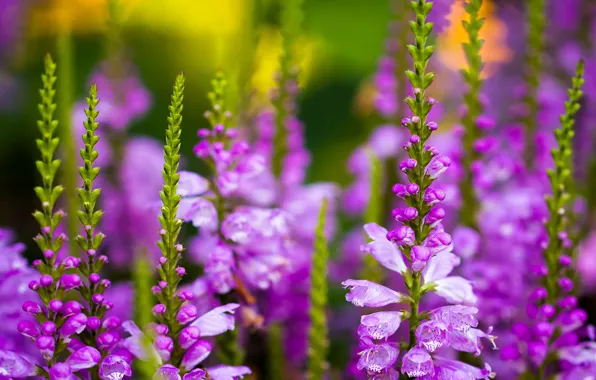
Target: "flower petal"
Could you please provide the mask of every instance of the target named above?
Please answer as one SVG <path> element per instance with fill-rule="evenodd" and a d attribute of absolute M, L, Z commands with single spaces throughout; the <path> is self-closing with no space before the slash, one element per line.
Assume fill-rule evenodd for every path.
<path fill-rule="evenodd" d="M 244 366 L 234 366 L 221 365 L 207 368 L 207 372 L 208 372 L 212 380 L 234 380 L 243 378 L 244 376 L 252 373 L 248 367 Z"/>
<path fill-rule="evenodd" d="M 403 299 L 403 295 L 393 290 L 381 285 L 365 280 L 354 280 L 350 279 L 343 282 L 342 285 L 347 288 L 350 288 L 350 292 L 346 296 L 346 300 L 360 307 L 364 306 L 371 307 L 380 307 L 395 303 L 400 303 Z"/>
<path fill-rule="evenodd" d="M 178 183 L 177 194 L 183 197 L 188 197 L 197 196 L 202 194 L 206 192 L 209 188 L 209 182 L 203 177 L 195 173 L 190 172 L 186 171 L 180 171 L 180 178 Z"/>
<path fill-rule="evenodd" d="M 16 378 L 21 378 L 29 376 L 33 376 L 35 373 L 35 369 L 34 365 L 24 358 L 14 352 L 10 351 L 0 350 L 0 374 L 1 374 Z"/>
<path fill-rule="evenodd" d="M 434 282 L 446 278 L 453 269 L 460 264 L 461 260 L 454 254 L 448 251 L 443 251 L 438 254 L 430 259 L 423 272 L 423 278 L 425 283 Z"/>
<path fill-rule="evenodd" d="M 371 239 L 376 241 L 377 240 L 386 240 L 386 236 L 388 231 L 383 227 L 375 223 L 368 223 L 364 225 L 364 229 L 369 237 Z"/>
<path fill-rule="evenodd" d="M 229 330 L 234 330 L 234 325 L 235 321 L 233 315 L 234 311 L 241 305 L 233 303 L 232 303 L 217 307 L 204 314 L 191 324 L 191 325 L 199 328 L 201 337 L 218 335 Z"/>
<path fill-rule="evenodd" d="M 101 353 L 96 349 L 90 346 L 86 346 L 77 350 L 70 355 L 66 362 L 71 368 L 75 372 L 79 370 L 84 369 L 92 368 L 100 362 L 101 358 Z"/>
<path fill-rule="evenodd" d="M 435 280 L 436 287 L 435 292 L 444 298 L 449 302 L 453 303 L 476 304 L 477 298 L 473 291 L 471 283 L 467 280 L 459 276 L 452 276 L 436 281 Z"/>
<path fill-rule="evenodd" d="M 209 341 L 201 340 L 203 341 L 198 341 L 189 348 L 184 355 L 181 364 L 182 367 L 187 370 L 191 370 L 209 356 L 212 350 L 212 345 Z"/>

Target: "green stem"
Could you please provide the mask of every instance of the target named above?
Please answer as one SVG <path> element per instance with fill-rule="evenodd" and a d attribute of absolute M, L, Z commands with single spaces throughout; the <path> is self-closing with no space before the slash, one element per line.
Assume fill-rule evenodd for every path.
<path fill-rule="evenodd" d="M 479 205 L 473 181 L 472 163 L 480 158 L 480 154 L 475 150 L 473 145 L 477 139 L 482 136 L 477 126 L 477 120 L 483 111 L 483 107 L 480 101 L 480 94 L 483 83 L 481 76 L 483 64 L 480 52 L 484 41 L 479 38 L 479 33 L 485 21 L 479 15 L 483 0 L 468 0 L 465 6 L 466 12 L 469 16 L 469 20 L 462 22 L 470 40 L 462 45 L 465 53 L 469 68 L 462 71 L 462 75 L 468 86 L 468 92 L 463 96 L 467 111 L 463 119 L 463 124 L 465 128 L 465 133 L 463 137 L 463 162 L 464 176 L 459 186 L 462 197 L 462 205 L 460 209 L 459 218 L 462 224 L 477 229 L 477 214 L 479 210 Z"/>
<path fill-rule="evenodd" d="M 66 225 L 69 238 L 69 256 L 78 256 L 78 249 L 77 244 L 74 238 L 78 233 L 78 225 L 77 214 L 78 204 L 75 190 L 77 186 L 77 156 L 71 117 L 73 103 L 73 80 L 74 74 L 72 36 L 69 30 L 63 28 L 60 32 L 57 39 L 58 63 L 58 76 L 60 80 L 58 84 L 59 106 L 58 111 L 61 124 L 60 128 L 63 154 L 63 182 L 65 187 L 66 205 Z"/>
<path fill-rule="evenodd" d="M 526 86 L 526 93 L 524 98 L 527 108 L 527 113 L 524 118 L 525 132 L 525 141 L 526 145 L 524 155 L 526 167 L 529 170 L 533 169 L 536 158 L 536 147 L 537 117 L 539 109 L 539 105 L 538 92 L 543 65 L 542 65 L 545 42 L 544 34 L 546 23 L 546 0 L 527 0 L 527 7 L 528 35 L 527 44 L 526 67 L 525 78 Z"/>
<path fill-rule="evenodd" d="M 409 290 L 411 299 L 411 308 L 409 322 L 410 326 L 409 343 L 409 350 L 416 345 L 416 330 L 420 321 L 419 311 L 419 307 L 421 295 L 421 277 L 420 273 L 414 273 L 412 280 L 412 285 Z"/>
<path fill-rule="evenodd" d="M 178 173 L 180 158 L 182 112 L 183 108 L 183 96 L 185 79 L 182 73 L 177 76 L 173 89 L 166 133 L 166 143 L 164 147 L 164 165 L 163 172 L 164 184 L 160 193 L 162 203 L 161 214 L 159 218 L 161 229 L 160 233 L 161 239 L 158 243 L 159 247 L 166 262 L 158 269 L 161 279 L 168 284 L 158 297 L 159 301 L 166 306 L 166 313 L 157 319 L 168 327 L 168 333 L 174 344 L 174 349 L 170 362 L 177 365 L 181 351 L 178 336 L 180 326 L 176 319 L 181 303 L 176 294 L 180 278 L 176 271 L 181 255 L 181 246 L 177 241 L 183 222 L 176 216 L 181 197 L 177 193 L 178 182 L 180 177 Z"/>
<path fill-rule="evenodd" d="M 399 126 L 399 115 L 405 114 L 406 106 L 403 102 L 407 95 L 407 79 L 404 74 L 408 67 L 408 58 L 407 49 L 403 48 L 407 46 L 409 33 L 408 22 L 411 14 L 409 4 L 409 0 L 397 0 L 396 22 L 399 29 L 397 36 L 397 42 L 399 47 L 396 58 L 396 69 L 395 74 L 398 83 L 397 88 L 397 92 L 398 110 L 396 120 L 393 121 Z M 393 183 L 390 182 L 391 187 Z"/>

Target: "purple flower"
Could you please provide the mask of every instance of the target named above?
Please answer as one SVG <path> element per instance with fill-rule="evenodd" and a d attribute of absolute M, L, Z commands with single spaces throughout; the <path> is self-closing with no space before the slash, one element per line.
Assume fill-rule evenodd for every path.
<path fill-rule="evenodd" d="M 206 369 L 213 380 L 234 380 L 243 378 L 244 376 L 252 373 L 248 367 L 242 366 L 234 366 L 221 365 L 212 367 Z"/>
<path fill-rule="evenodd" d="M 403 317 L 403 312 L 382 311 L 371 314 L 362 316 L 360 325 L 358 329 L 358 335 L 363 336 L 369 336 L 377 340 L 383 339 L 393 335 L 399 327 Z"/>
<path fill-rule="evenodd" d="M 101 353 L 96 349 L 90 346 L 86 346 L 72 353 L 66 361 L 66 362 L 74 372 L 79 371 L 77 370 L 92 368 L 100 362 L 101 358 Z"/>
<path fill-rule="evenodd" d="M 461 226 L 456 228 L 453 234 L 454 245 L 457 247 L 457 252 L 460 257 L 467 259 L 471 258 L 476 255 L 480 246 L 480 236 L 477 231 L 471 228 Z"/>
<path fill-rule="evenodd" d="M 429 178 L 433 179 L 437 179 L 440 175 L 446 171 L 451 164 L 451 160 L 446 156 L 442 156 L 440 157 L 436 157 L 432 159 L 432 160 L 426 168 L 425 173 Z"/>
<path fill-rule="evenodd" d="M 208 341 L 200 340 L 195 343 L 190 347 L 186 351 L 181 362 L 181 366 L 188 370 L 193 368 L 204 360 L 210 354 L 212 350 L 212 344 Z"/>
<path fill-rule="evenodd" d="M 100 365 L 99 370 L 99 375 L 102 380 L 121 380 L 125 377 L 131 377 L 132 375 L 131 367 L 126 360 L 120 356 L 116 355 L 107 355 L 104 359 Z"/>
<path fill-rule="evenodd" d="M 183 380 L 201 380 L 205 379 L 206 371 L 205 371 L 201 369 L 195 369 L 184 375 Z"/>
<path fill-rule="evenodd" d="M 182 380 L 182 378 L 179 374 L 180 370 L 174 366 L 170 364 L 166 364 L 157 369 L 157 370 L 153 376 L 152 380 Z"/>
<path fill-rule="evenodd" d="M 492 379 L 497 375 L 491 371 L 491 367 L 487 364 L 485 364 L 484 368 L 478 368 L 459 361 L 447 359 L 440 357 L 435 357 L 434 361 L 435 365 L 435 375 L 437 380 L 462 379 Z"/>
<path fill-rule="evenodd" d="M 74 380 L 78 378 L 72 374 L 72 370 L 68 364 L 64 363 L 56 363 L 49 369 L 50 380 Z"/>
<path fill-rule="evenodd" d="M 410 255 L 412 263 L 412 268 L 415 272 L 419 272 L 425 267 L 427 263 L 431 258 L 432 253 L 430 249 L 426 247 L 422 246 L 413 246 L 410 251 Z"/>
<path fill-rule="evenodd" d="M 447 326 L 442 323 L 437 321 L 432 320 L 421 323 L 418 327 L 416 331 L 417 342 L 425 348 L 428 352 L 434 352 L 438 348 L 448 344 L 447 337 L 448 335 Z"/>
<path fill-rule="evenodd" d="M 478 312 L 477 307 L 458 305 L 451 306 L 446 306 L 437 308 L 431 311 L 430 315 L 432 319 L 442 322 L 452 330 L 466 332 L 472 327 L 477 327 L 478 322 L 475 316 Z"/>
<path fill-rule="evenodd" d="M 345 288 L 349 288 L 350 292 L 346 296 L 346 300 L 352 303 L 356 306 L 363 307 L 380 307 L 395 303 L 399 303 L 403 301 L 403 295 L 384 286 L 365 280 L 347 280 L 341 283 Z"/>
<path fill-rule="evenodd" d="M 218 335 L 229 330 L 234 330 L 234 319 L 233 312 L 241 305 L 233 303 L 217 307 L 204 314 L 198 318 L 191 325 L 199 329 L 200 336 L 205 337 Z"/>
<path fill-rule="evenodd" d="M 478 298 L 474 295 L 472 287 L 469 281 L 459 276 L 451 276 L 447 277 L 456 265 L 459 265 L 460 259 L 450 252 L 444 251 L 431 259 L 423 272 L 423 277 L 426 284 L 434 284 L 436 293 L 444 298 L 449 302 L 454 303 L 462 303 L 475 304 Z"/>
<path fill-rule="evenodd" d="M 435 373 L 432 356 L 425 350 L 418 347 L 414 347 L 405 354 L 402 360 L 401 372 L 406 374 L 411 377 L 420 377 L 428 375 L 433 376 Z"/>
<path fill-rule="evenodd" d="M 151 102 L 151 96 L 147 90 L 143 87 L 139 79 L 135 74 L 135 71 L 131 64 L 124 65 L 124 69 L 132 74 L 123 78 L 118 81 L 114 81 L 105 74 L 107 71 L 107 63 L 100 64 L 100 70 L 93 74 L 90 83 L 96 83 L 101 92 L 102 110 L 99 120 L 102 125 L 106 125 L 115 130 L 121 130 L 130 126 L 134 120 L 138 119 L 149 109 Z"/>
<path fill-rule="evenodd" d="M 23 378 L 29 376 L 33 376 L 35 373 L 35 369 L 34 364 L 30 362 L 16 353 L 15 352 L 0 350 L 0 375 L 2 375 L 17 378 Z"/>
<path fill-rule="evenodd" d="M 378 373 L 392 366 L 397 360 L 399 352 L 395 344 L 387 343 L 377 344 L 372 343 L 359 353 L 360 357 L 357 366 L 359 370 L 365 369 L 373 373 Z"/>
<path fill-rule="evenodd" d="M 398 273 L 404 272 L 407 268 L 402 255 L 393 242 L 387 239 L 387 235 L 388 233 L 386 229 L 374 223 L 369 223 L 364 226 L 364 228 L 369 237 L 372 241 L 361 248 L 362 252 L 370 253 L 379 263 L 388 269 Z"/>

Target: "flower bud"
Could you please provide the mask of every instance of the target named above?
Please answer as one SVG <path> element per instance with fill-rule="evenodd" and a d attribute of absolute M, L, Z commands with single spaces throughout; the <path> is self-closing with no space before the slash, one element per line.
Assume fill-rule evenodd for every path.
<path fill-rule="evenodd" d="M 61 309 L 61 314 L 66 317 L 81 313 L 82 308 L 81 304 L 77 301 L 71 300 L 72 301 L 67 301 Z"/>
<path fill-rule="evenodd" d="M 166 306 L 162 304 L 156 304 L 152 309 L 152 311 L 155 316 L 162 315 L 166 312 Z"/>
<path fill-rule="evenodd" d="M 40 314 L 42 311 L 41 307 L 36 303 L 32 301 L 27 301 L 22 305 L 22 310 L 29 314 L 34 315 Z"/>
<path fill-rule="evenodd" d="M 50 336 L 54 334 L 56 330 L 56 325 L 54 322 L 50 321 L 44 321 L 41 326 L 41 330 L 44 335 L 46 335 Z"/>
<path fill-rule="evenodd" d="M 53 282 L 53 280 L 52 276 L 48 275 L 42 275 L 40 278 L 40 282 L 41 286 L 45 287 L 49 287 Z"/>
<path fill-rule="evenodd" d="M 42 335 L 37 338 L 36 342 L 36 346 L 41 353 L 44 359 L 49 361 L 53 356 L 55 348 L 55 343 L 54 338 L 49 336 Z"/>
<path fill-rule="evenodd" d="M 184 290 L 177 292 L 177 296 L 180 300 L 185 301 L 189 301 L 193 299 L 194 298 L 194 294 L 192 292 Z"/>
<path fill-rule="evenodd" d="M 196 319 L 198 314 L 196 307 L 192 305 L 184 305 L 179 311 L 176 317 L 177 320 L 180 324 L 184 325 Z"/>
<path fill-rule="evenodd" d="M 87 329 L 93 331 L 97 330 L 101 326 L 101 322 L 99 318 L 95 316 L 92 316 L 88 318 L 87 323 Z"/>
<path fill-rule="evenodd" d="M 200 336 L 200 331 L 198 327 L 192 326 L 188 326 L 183 329 L 180 334 L 180 344 L 183 349 L 187 349 L 197 341 Z"/>
<path fill-rule="evenodd" d="M 91 273 L 89 276 L 89 281 L 93 284 L 94 284 L 98 283 L 101 279 L 100 275 L 96 273 Z"/>
<path fill-rule="evenodd" d="M 27 320 L 21 320 L 18 324 L 17 328 L 19 332 L 20 333 L 24 336 L 29 338 L 34 339 L 39 336 L 39 331 L 38 331 L 35 323 L 31 321 Z"/>
<path fill-rule="evenodd" d="M 80 259 L 75 257 L 67 257 L 62 261 L 62 265 L 63 265 L 65 269 L 70 269 L 78 267 L 80 263 Z"/>
<path fill-rule="evenodd" d="M 49 302 L 48 305 L 49 310 L 56 313 L 62 309 L 63 305 L 62 301 L 54 299 Z"/>
<path fill-rule="evenodd" d="M 96 304 L 101 304 L 103 302 L 104 298 L 105 297 L 101 294 L 97 293 L 92 296 L 92 301 Z"/>
<path fill-rule="evenodd" d="M 171 338 L 167 336 L 161 335 L 157 337 L 154 342 L 154 345 L 159 354 L 164 361 L 168 361 L 172 352 L 174 348 L 174 344 Z"/>
<path fill-rule="evenodd" d="M 38 281 L 33 280 L 28 283 L 29 290 L 35 291 L 39 290 L 40 285 Z"/>
<path fill-rule="evenodd" d="M 74 334 L 79 334 L 85 329 L 87 322 L 87 318 L 85 314 L 79 313 L 68 318 L 65 323 L 60 330 L 61 335 L 67 337 Z"/>
<path fill-rule="evenodd" d="M 97 337 L 96 341 L 99 349 L 102 350 L 108 351 L 116 344 L 120 341 L 120 335 L 114 331 L 110 332 L 108 331 L 104 331 Z"/>
<path fill-rule="evenodd" d="M 79 275 L 77 274 L 64 274 L 60 279 L 60 283 L 63 288 L 68 291 L 69 290 L 79 287 L 81 284 L 81 279 Z"/>
<path fill-rule="evenodd" d="M 109 330 L 113 330 L 118 328 L 122 325 L 121 319 L 115 316 L 111 316 L 106 318 L 105 318 L 102 325 L 103 329 Z"/>

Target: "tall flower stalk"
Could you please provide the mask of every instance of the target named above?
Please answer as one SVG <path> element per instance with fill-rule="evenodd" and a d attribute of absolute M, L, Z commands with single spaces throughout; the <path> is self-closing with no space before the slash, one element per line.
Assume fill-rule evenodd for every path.
<path fill-rule="evenodd" d="M 180 160 L 180 142 L 183 103 L 183 96 L 185 81 L 183 74 L 179 74 L 176 78 L 169 108 L 168 125 L 166 132 L 166 143 L 164 147 L 164 156 L 165 162 L 163 170 L 164 184 L 160 196 L 162 202 L 161 213 L 159 217 L 161 228 L 159 232 L 161 238 L 158 244 L 162 254 L 158 270 L 161 280 L 165 282 L 165 287 L 156 295 L 160 303 L 153 308 L 154 312 L 160 322 L 167 326 L 168 334 L 172 341 L 174 356 L 171 362 L 176 363 L 181 359 L 177 356 L 181 355 L 178 337 L 180 326 L 176 318 L 180 310 L 182 303 L 177 293 L 179 283 L 185 269 L 178 265 L 183 247 L 177 241 L 183 221 L 177 217 L 178 208 L 181 198 L 177 193 L 178 183 L 181 176 L 178 172 Z"/>
<path fill-rule="evenodd" d="M 572 243 L 568 235 L 571 219 L 571 191 L 573 187 L 572 154 L 572 141 L 574 133 L 575 116 L 579 110 L 583 84 L 584 64 L 581 60 L 577 66 L 575 76 L 572 80 L 572 86 L 568 91 L 569 100 L 565 102 L 565 113 L 560 117 L 561 127 L 554 133 L 558 145 L 551 150 L 555 166 L 547 172 L 551 187 L 552 193 L 545 198 L 549 216 L 545 224 L 546 235 L 543 245 L 543 258 L 545 264 L 539 267 L 538 273 L 542 280 L 540 286 L 532 291 L 528 300 L 527 313 L 530 318 L 529 324 L 518 322 L 512 328 L 518 342 L 504 348 L 505 357 L 509 360 L 525 359 L 523 379 L 542 379 L 560 374 L 566 379 L 586 378 L 593 370 L 596 347 L 592 342 L 581 342 L 582 338 L 593 336 L 589 329 L 585 325 L 587 315 L 585 311 L 578 307 L 578 301 L 572 292 L 574 287 L 572 265 L 574 260 L 569 255 Z"/>
<path fill-rule="evenodd" d="M 527 34 L 525 78 L 525 82 L 526 86 L 524 99 L 527 109 L 524 117 L 525 135 L 525 145 L 524 157 L 526 168 L 532 169 L 535 162 L 536 150 L 536 135 L 538 122 L 537 118 L 539 109 L 538 97 L 538 93 L 543 67 L 543 55 L 545 44 L 546 10 L 546 0 L 527 0 Z"/>
<path fill-rule="evenodd" d="M 327 277 L 327 265 L 329 254 L 327 244 L 325 237 L 325 222 L 327 214 L 327 200 L 324 199 L 320 209 L 319 220 L 316 232 L 312 269 L 310 275 L 310 318 L 308 364 L 308 372 L 307 377 L 311 380 L 323 380 L 327 364 L 326 361 L 328 345 L 328 332 L 326 315 L 327 311 L 327 294 L 328 290 Z"/>
<path fill-rule="evenodd" d="M 210 223 L 214 221 L 218 214 L 214 205 L 195 195 L 202 194 L 209 186 L 207 180 L 195 174 L 186 172 L 179 173 L 181 128 L 183 104 L 184 77 L 181 73 L 176 79 L 172 95 L 164 151 L 165 162 L 163 171 L 164 185 L 160 194 L 162 205 L 159 219 L 161 226 L 159 233 L 162 238 L 158 243 L 163 255 L 159 258 L 158 270 L 161 280 L 152 289 L 159 302 L 152 310 L 159 324 L 146 326 L 152 336 L 152 341 L 131 322 L 124 327 L 132 335 L 127 340 L 129 345 L 136 348 L 137 355 L 145 360 L 152 360 L 161 365 L 154 375 L 154 379 L 182 378 L 186 380 L 206 377 L 214 380 L 240 377 L 251 372 L 247 367 L 221 365 L 205 369 L 196 367 L 210 354 L 213 348 L 211 341 L 202 338 L 220 335 L 234 329 L 234 318 L 232 314 L 240 305 L 231 303 L 216 307 L 200 316 L 198 310 L 190 301 L 194 298 L 194 293 L 178 288 L 181 278 L 187 273 L 179 263 L 184 248 L 177 240 L 182 225 L 185 220 L 192 220 L 202 226 L 201 222 Z M 225 211 L 220 203 L 223 199 L 217 203 L 221 214 Z M 220 196 L 219 187 L 213 191 Z M 218 115 L 211 115 L 220 120 Z"/>
<path fill-rule="evenodd" d="M 489 365 L 482 369 L 460 362 L 443 358 L 433 353 L 440 347 L 450 347 L 458 351 L 479 355 L 482 348 L 481 337 L 493 342 L 495 337 L 476 328 L 478 324 L 475 316 L 479 310 L 472 306 L 476 301 L 471 284 L 460 276 L 447 276 L 461 261 L 452 251 L 453 247 L 451 236 L 443 230 L 441 222 L 445 215 L 444 209 L 435 205 L 445 198 L 430 185 L 451 165 L 449 158 L 439 155 L 435 147 L 424 145 L 437 125 L 426 118 L 436 101 L 425 95 L 434 78 L 434 74 L 425 72 L 434 47 L 425 45 L 434 25 L 426 21 L 434 3 L 424 0 L 411 2 L 416 19 L 410 23 L 416 42 L 407 46 L 414 63 L 414 69 L 405 73 L 413 87 L 413 95 L 405 99 L 414 116 L 402 119 L 402 124 L 412 134 L 404 147 L 410 157 L 398 165 L 410 181 L 408 185 L 396 184 L 392 191 L 404 201 L 407 207 L 393 209 L 392 216 L 401 226 L 391 231 L 371 222 L 363 227 L 372 240 L 362 250 L 371 254 L 380 264 L 402 276 L 407 290 L 405 294 L 366 280 L 346 280 L 342 284 L 349 289 L 346 299 L 358 307 L 381 307 L 393 304 L 406 303 L 410 305 L 409 311 L 382 311 L 362 316 L 358 332 L 361 350 L 357 368 L 366 371 L 370 377 L 382 374 L 390 378 L 398 378 L 394 365 L 399 358 L 399 348 L 407 350 L 401 359 L 400 372 L 410 377 L 456 378 L 465 375 L 475 378 L 493 377 Z M 425 310 L 420 309 L 422 296 L 432 291 L 454 305 Z M 409 339 L 399 345 L 388 341 L 406 318 L 409 323 Z"/>
<path fill-rule="evenodd" d="M 550 216 L 546 224 L 546 229 L 548 236 L 548 244 L 543 254 L 549 273 L 545 279 L 545 283 L 549 296 L 547 301 L 552 304 L 559 296 L 560 287 L 556 284 L 560 273 L 560 257 L 565 250 L 565 245 L 570 241 L 564 236 L 568 229 L 568 223 L 570 218 L 573 184 L 572 140 L 574 135 L 575 116 L 580 108 L 580 100 L 583 94 L 581 88 L 584 83 L 584 62 L 580 61 L 577 66 L 576 74 L 572 81 L 572 86 L 568 92 L 569 98 L 565 105 L 565 112 L 561 117 L 561 128 L 555 132 L 555 135 L 558 145 L 552 152 L 555 167 L 547 172 L 551 186 L 552 195 L 547 196 L 546 201 Z"/>
<path fill-rule="evenodd" d="M 463 26 L 467 33 L 469 41 L 463 44 L 464 50 L 468 64 L 468 68 L 462 70 L 462 75 L 468 86 L 468 90 L 464 96 L 464 103 L 466 107 L 466 112 L 463 118 L 463 124 L 465 129 L 463 137 L 463 155 L 462 159 L 464 174 L 459 186 L 462 199 L 462 206 L 460 210 L 460 221 L 464 226 L 475 227 L 479 204 L 475 188 L 472 168 L 475 161 L 480 160 L 480 155 L 474 144 L 483 136 L 477 124 L 478 118 L 483 113 L 483 106 L 480 98 L 483 82 L 481 75 L 483 65 L 480 51 L 484 41 L 478 37 L 484 23 L 484 19 L 480 18 L 479 13 L 483 0 L 469 0 L 465 5 L 466 12 L 469 16 L 469 20 L 463 20 Z"/>
<path fill-rule="evenodd" d="M 75 142 L 74 137 L 70 114 L 74 101 L 73 97 L 74 87 L 73 79 L 75 66 L 74 63 L 72 34 L 68 25 L 61 25 L 57 40 L 58 62 L 60 63 L 58 75 L 60 78 L 58 85 L 58 95 L 60 102 L 58 112 L 62 125 L 60 129 L 60 133 L 63 146 L 63 177 L 66 194 L 66 228 L 70 237 L 77 236 L 77 225 L 78 223 L 76 215 L 78 206 L 75 191 L 77 184 L 77 170 Z M 70 255 L 76 255 L 77 251 L 77 244 L 73 238 L 69 242 L 69 251 Z"/>
<path fill-rule="evenodd" d="M 40 273 L 39 281 L 30 281 L 29 288 L 37 293 L 43 305 L 28 300 L 23 305 L 23 310 L 36 318 L 38 325 L 29 320 L 22 320 L 18 326 L 19 332 L 34 341 L 45 362 L 45 366 L 38 366 L 36 373 L 44 378 L 57 379 L 67 378 L 77 371 L 88 370 L 92 379 L 99 379 L 104 371 L 114 362 L 120 363 L 126 374 L 131 370 L 121 357 L 109 355 L 110 344 L 115 342 L 111 331 L 119 327 L 119 321 L 102 318 L 111 305 L 104 300 L 102 292 L 109 286 L 109 281 L 100 279 L 98 272 L 107 260 L 105 256 L 96 256 L 103 234 L 94 235 L 94 229 L 101 216 L 101 211 L 94 210 L 99 191 L 93 188 L 93 181 L 100 170 L 93 167 L 93 162 L 97 157 L 97 153 L 93 148 L 99 139 L 94 133 L 98 126 L 95 121 L 97 100 L 95 87 L 92 87 L 88 101 L 86 133 L 83 137 L 85 148 L 80 152 L 86 164 L 80 171 L 84 184 L 79 193 L 84 208 L 77 214 L 84 226 L 86 237 L 77 236 L 76 241 L 88 254 L 88 262 L 84 263 L 78 257 L 70 256 L 58 260 L 57 255 L 67 237 L 63 234 L 54 236 L 65 213 L 60 210 L 54 212 L 54 207 L 64 187 L 53 184 L 61 162 L 53 157 L 59 143 L 59 138 L 53 135 L 59 123 L 52 118 L 57 106 L 53 103 L 56 66 L 48 54 L 45 61 L 45 72 L 42 77 L 43 87 L 41 91 L 42 102 L 39 107 L 42 118 L 37 124 L 43 138 L 37 140 L 37 145 L 43 158 L 35 163 L 42 177 L 43 186 L 34 189 L 42 204 L 42 211 L 35 211 L 34 216 L 41 226 L 41 234 L 34 239 L 43 253 L 43 259 L 34 261 L 34 266 Z M 87 303 L 86 307 L 72 298 L 73 290 L 78 290 Z M 104 356 L 106 361 L 97 367 Z M 87 279 L 86 284 L 81 278 L 80 274 Z M 110 334 L 107 344 L 104 339 Z"/>
<path fill-rule="evenodd" d="M 303 0 L 289 0 L 282 6 L 281 19 L 282 49 L 280 56 L 280 67 L 278 82 L 278 87 L 273 104 L 276 110 L 275 117 L 275 129 L 272 159 L 272 166 L 273 174 L 278 178 L 281 176 L 284 169 L 284 161 L 289 150 L 288 141 L 288 120 L 295 112 L 293 99 L 298 88 L 297 81 L 298 70 L 295 66 L 295 61 L 293 52 L 294 46 L 300 31 L 300 26 L 303 18 L 302 5 Z"/>

